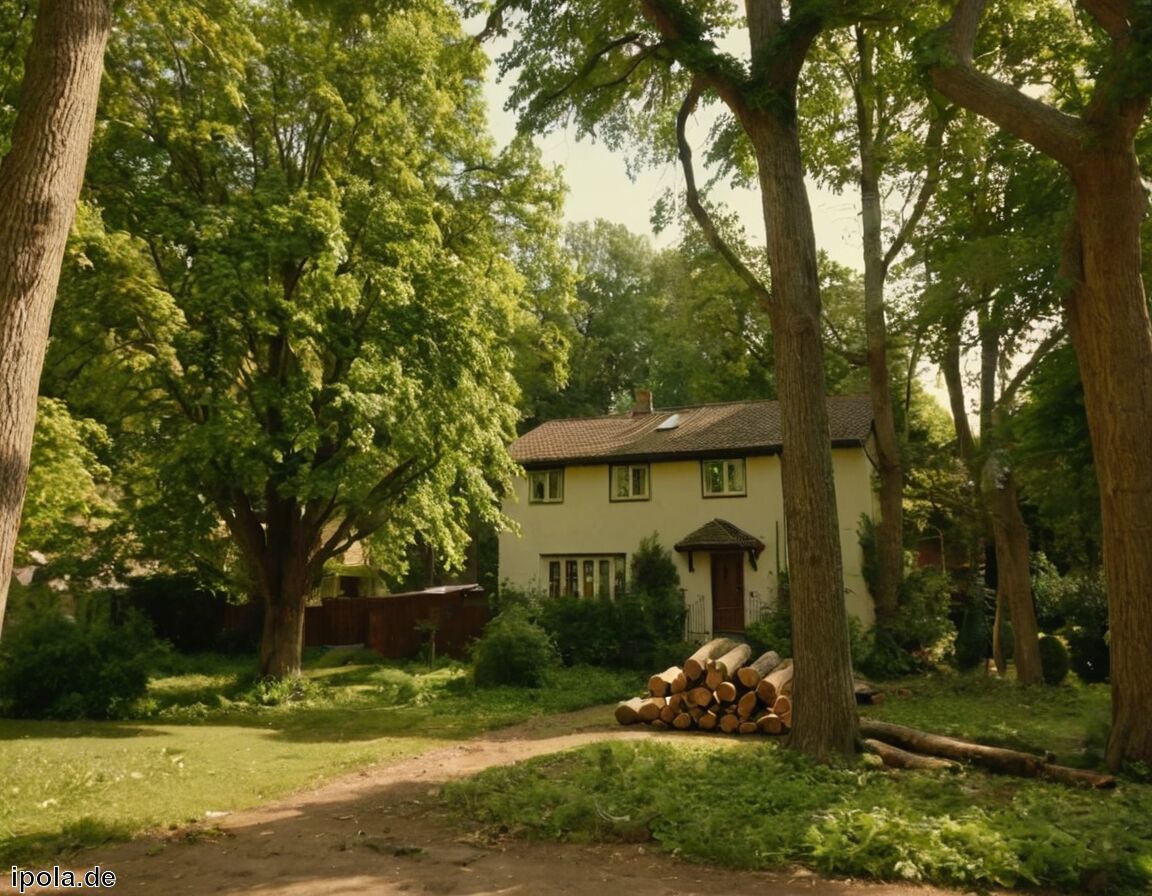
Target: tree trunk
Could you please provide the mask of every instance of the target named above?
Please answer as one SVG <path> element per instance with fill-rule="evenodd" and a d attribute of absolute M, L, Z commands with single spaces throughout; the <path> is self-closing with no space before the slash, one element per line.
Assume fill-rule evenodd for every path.
<path fill-rule="evenodd" d="M 26 487 L 39 384 L 61 264 L 81 185 L 95 118 L 104 51 L 112 22 L 109 0 L 42 0 L 27 57 L 19 110 L 13 129 L 11 150 L 0 164 L 0 621 L 2 625 L 12 571 L 14 551 Z"/>
<path fill-rule="evenodd" d="M 767 308 L 772 327 L 782 433 L 781 473 L 792 605 L 793 652 L 800 669 L 793 686 L 798 707 L 788 745 L 820 761 L 855 752 L 857 718 L 854 701 L 837 508 L 833 481 L 821 329 L 821 305 L 811 213 L 805 188 L 798 134 L 794 115 L 763 115 L 750 133 L 756 152 L 772 282 L 771 300 Z"/>
<path fill-rule="evenodd" d="M 292 677 L 300 674 L 304 634 L 305 596 L 302 591 L 296 598 L 284 593 L 275 597 L 264 596 L 264 619 L 259 661 L 260 675 L 280 679 Z"/>
<path fill-rule="evenodd" d="M 884 300 L 884 286 L 887 273 L 882 242 L 882 210 L 877 159 L 870 110 L 858 109 L 861 168 L 860 181 L 863 240 L 866 355 L 875 437 L 876 469 L 879 485 L 880 520 L 875 531 L 875 607 L 880 626 L 897 611 L 903 571 L 903 495 L 904 479 L 891 392 L 891 379 L 888 362 L 888 339 Z M 858 102 L 868 103 L 863 96 Z"/>
<path fill-rule="evenodd" d="M 1105 145 L 1072 172 L 1076 188 L 1076 225 L 1066 246 L 1063 273 L 1072 286 L 1065 301 L 1069 327 L 1080 370 L 1100 492 L 1104 563 L 1109 605 L 1112 699 L 1112 728 L 1106 754 L 1109 767 L 1116 770 L 1125 760 L 1152 764 L 1152 624 L 1152 455 L 1152 332 L 1141 274 L 1140 226 L 1147 205 L 1136 157 L 1129 147 L 1108 151 Z"/>
<path fill-rule="evenodd" d="M 998 606 L 1006 610 L 1012 625 L 1014 660 L 1017 680 L 1024 685 L 1039 684 L 1044 680 L 1039 650 L 1039 632 L 1031 589 L 1029 532 L 1020 510 L 1015 480 L 1010 470 L 993 470 L 983 491 L 990 509 L 996 554 Z M 998 647 L 999 632 L 994 632 L 995 643 Z"/>

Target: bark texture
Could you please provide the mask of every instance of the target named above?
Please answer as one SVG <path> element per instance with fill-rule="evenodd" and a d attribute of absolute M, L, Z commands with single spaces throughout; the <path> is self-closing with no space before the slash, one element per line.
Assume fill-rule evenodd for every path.
<path fill-rule="evenodd" d="M 1147 60 L 1152 11 L 1134 0 L 1081 0 L 1079 5 L 1108 38 L 1107 56 L 1084 112 L 1079 118 L 1060 112 L 975 69 L 972 49 L 985 4 L 982 0 L 960 0 L 944 36 L 952 58 L 932 70 L 933 83 L 945 95 L 1028 142 L 1063 165 L 1070 175 L 1075 191 L 1075 217 L 1067 235 L 1062 262 L 1066 314 L 1084 388 L 1085 404 L 1100 489 L 1104 561 L 1110 616 L 1113 720 L 1106 757 L 1111 769 L 1126 761 L 1152 761 L 1152 630 L 1152 462 L 1152 329 L 1141 272 L 1140 229 L 1148 205 L 1135 151 L 1135 137 L 1152 100 L 1152 77 Z"/>
<path fill-rule="evenodd" d="M 63 255 L 81 186 L 95 118 L 105 47 L 112 23 L 108 0 L 42 0 L 28 53 L 10 151 L 0 164 L 0 620 L 2 624 L 11 577 L 15 544 L 25 494 L 39 383 Z"/>

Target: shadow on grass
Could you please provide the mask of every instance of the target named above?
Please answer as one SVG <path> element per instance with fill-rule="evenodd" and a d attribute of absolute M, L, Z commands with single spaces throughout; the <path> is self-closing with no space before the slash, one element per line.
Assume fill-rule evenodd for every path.
<path fill-rule="evenodd" d="M 32 832 L 12 837 L 7 837 L 0 841 L 0 866 L 27 865 L 72 854 L 79 850 L 128 841 L 136 834 L 133 828 L 127 825 L 107 822 L 85 816 L 58 829 Z"/>
<path fill-rule="evenodd" d="M 140 737 L 158 737 L 167 736 L 167 732 L 156 730 L 147 722 L 97 721 L 54 721 L 11 719 L 0 719 L 0 740 L 97 738 L 104 739 L 126 739 Z"/>

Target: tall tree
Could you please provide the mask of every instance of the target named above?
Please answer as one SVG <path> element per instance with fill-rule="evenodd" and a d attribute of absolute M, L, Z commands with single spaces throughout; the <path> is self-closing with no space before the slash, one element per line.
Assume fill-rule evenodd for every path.
<path fill-rule="evenodd" d="M 524 11 L 519 40 L 502 61 L 503 70 L 520 70 L 513 99 L 525 113 L 524 126 L 540 129 L 569 115 L 616 144 L 652 137 L 651 147 L 673 132 L 685 173 L 688 205 L 710 241 L 755 292 L 771 320 L 784 443 L 782 476 L 792 594 L 797 710 L 790 744 L 821 759 L 855 749 L 856 727 L 828 431 L 817 255 L 797 122 L 797 88 L 803 66 L 816 35 L 857 5 L 819 0 L 748 2 L 743 21 L 725 3 L 689 4 L 675 0 L 545 3 L 509 1 L 490 20 L 494 27 L 515 8 Z M 763 215 L 771 286 L 767 287 L 725 239 L 698 194 L 687 132 L 689 121 L 700 102 L 720 102 L 735 127 L 727 129 L 750 147 Z M 718 48 L 726 38 L 743 41 L 747 54 L 741 59 Z M 714 156 L 724 156 L 723 140 L 713 144 Z"/>
<path fill-rule="evenodd" d="M 8 153 L 0 161 L 0 626 L 3 620 L 27 478 L 36 412 L 37 393 L 64 248 L 82 181 L 96 110 L 104 50 L 111 26 L 110 0 L 42 0 L 29 46 Z"/>
<path fill-rule="evenodd" d="M 985 0 L 960 0 L 941 36 L 940 52 L 933 66 L 933 82 L 943 94 L 1029 143 L 1064 166 L 1073 184 L 1075 213 L 1063 246 L 1061 277 L 1066 286 L 1064 309 L 1080 368 L 1100 487 L 1104 558 L 1111 628 L 1112 724 L 1106 758 L 1113 769 L 1126 760 L 1152 762 L 1152 638 L 1152 491 L 1152 457 L 1146 449 L 1152 437 L 1152 329 L 1141 271 L 1141 227 L 1148 203 L 1134 143 L 1152 98 L 1152 6 L 1141 0 L 1081 0 L 1075 5 L 1096 43 L 1084 62 L 1089 80 L 1083 96 L 1060 97 L 1069 103 L 1060 108 L 1015 85 L 978 69 L 974 51 L 986 5 Z"/>
<path fill-rule="evenodd" d="M 208 539 L 225 529 L 248 586 L 264 605 L 260 671 L 279 678 L 299 670 L 305 601 L 325 562 L 361 540 L 373 538 L 376 556 L 400 564 L 406 546 L 417 536 L 449 557 L 460 557 L 472 519 L 499 520 L 499 499 L 513 469 L 504 447 L 514 434 L 516 389 L 511 377 L 513 337 L 532 321 L 520 303 L 528 287 L 511 262 L 519 243 L 555 234 L 560 190 L 522 141 L 497 155 L 486 135 L 481 94 L 484 59 L 441 0 L 422 0 L 357 14 L 275 0 L 258 4 L 125 3 L 133 27 L 119 30 L 109 52 L 107 119 L 94 146 L 89 195 L 103 214 L 87 228 L 60 333 L 114 354 L 136 383 L 130 422 L 118 428 L 121 447 L 153 478 L 129 495 L 166 512 L 151 517 L 170 541 Z M 80 373 L 90 393 L 100 384 Z"/>
<path fill-rule="evenodd" d="M 896 612 L 904 562 L 903 511 L 904 470 L 897 431 L 889 357 L 891 347 L 884 289 L 891 269 L 905 249 L 930 202 L 938 182 L 943 138 L 950 115 L 930 101 L 906 49 L 911 22 L 896 28 L 889 21 L 882 24 L 855 23 L 850 30 L 824 34 L 807 71 L 801 105 L 802 121 L 811 142 L 815 177 L 839 190 L 855 179 L 860 198 L 864 276 L 865 357 L 874 418 L 880 514 L 876 532 L 877 555 L 875 597 L 879 625 Z M 885 199 L 902 207 L 885 221 Z"/>

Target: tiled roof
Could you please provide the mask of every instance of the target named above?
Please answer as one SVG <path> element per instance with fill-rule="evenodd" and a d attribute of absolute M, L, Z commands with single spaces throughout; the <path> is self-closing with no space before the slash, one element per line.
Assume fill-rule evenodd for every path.
<path fill-rule="evenodd" d="M 674 545 L 674 549 L 679 552 L 698 550 L 715 550 L 727 548 L 738 548 L 748 550 L 762 551 L 765 546 L 759 539 L 727 521 L 718 518 L 713 520 L 686 536 Z"/>
<path fill-rule="evenodd" d="M 779 453 L 781 446 L 779 402 L 764 400 L 735 402 L 654 411 L 646 414 L 621 414 L 590 418 L 564 419 L 545 422 L 516 440 L 510 448 L 513 459 L 525 466 L 538 466 L 550 463 L 598 463 L 616 460 L 646 460 L 725 455 Z M 872 425 L 871 405 L 867 396 L 836 396 L 827 398 L 832 446 L 839 448 L 865 444 Z M 667 421 L 677 425 L 663 430 L 658 428 Z"/>

